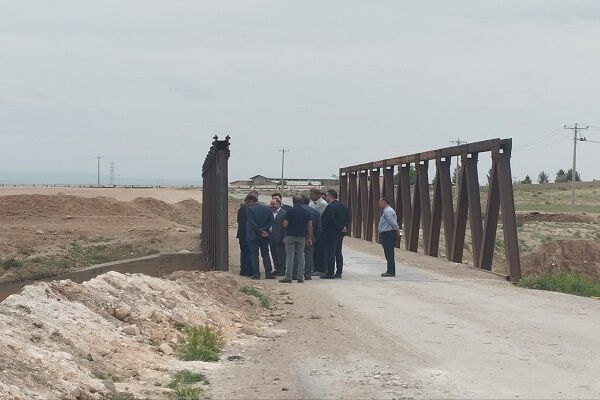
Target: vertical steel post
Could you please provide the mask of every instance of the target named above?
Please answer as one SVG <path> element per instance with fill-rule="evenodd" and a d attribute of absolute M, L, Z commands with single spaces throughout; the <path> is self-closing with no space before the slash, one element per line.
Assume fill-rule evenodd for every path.
<path fill-rule="evenodd" d="M 434 186 L 434 191 L 431 222 L 429 242 L 428 249 L 429 247 L 429 255 L 433 257 L 438 257 L 441 226 L 442 222 L 442 195 L 440 177 L 441 162 L 438 158 L 436 161 L 436 172 Z"/>
<path fill-rule="evenodd" d="M 412 217 L 412 212 L 410 184 L 410 164 L 405 164 L 400 167 L 399 174 L 399 193 L 398 197 L 402 203 L 403 222 L 405 239 L 405 247 L 408 251 L 410 248 L 410 243 L 412 223 L 411 219 Z"/>
<path fill-rule="evenodd" d="M 379 243 L 379 232 L 378 228 L 380 217 L 380 212 L 378 204 L 379 200 L 381 197 L 381 189 L 380 180 L 381 174 L 380 169 L 371 170 L 371 189 L 373 202 L 372 203 L 372 212 L 374 224 L 374 234 L 375 242 Z"/>
<path fill-rule="evenodd" d="M 451 261 L 452 246 L 454 231 L 454 212 L 451 173 L 451 158 L 449 156 L 439 163 L 439 177 L 442 200 L 442 204 L 444 225 L 445 240 L 446 258 Z"/>
<path fill-rule="evenodd" d="M 478 153 L 473 153 L 470 158 L 467 158 L 465 166 L 467 185 L 471 234 L 471 241 L 473 259 L 473 263 L 476 268 L 480 268 L 480 257 L 482 238 L 483 234 L 481 209 L 480 190 L 477 166 L 478 160 Z"/>
<path fill-rule="evenodd" d="M 430 227 L 431 229 L 431 202 L 429 188 L 428 167 L 429 165 L 427 160 L 417 163 L 417 170 L 418 184 L 415 190 L 420 192 L 419 199 L 421 203 L 420 207 L 421 211 L 421 216 L 423 231 L 423 246 L 425 254 L 429 256 Z"/>
<path fill-rule="evenodd" d="M 454 227 L 452 250 L 452 261 L 458 263 L 462 263 L 465 240 L 467 220 L 468 216 L 468 200 L 467 185 L 464 168 L 465 168 L 466 153 L 462 157 L 463 162 L 459 173 L 457 185 L 457 204 L 456 217 Z"/>
<path fill-rule="evenodd" d="M 480 267 L 487 270 L 491 270 L 494 256 L 495 243 L 500 207 L 500 203 L 498 177 L 498 169 L 497 165 L 498 155 L 497 151 L 492 155 L 493 159 L 490 180 L 485 218 L 484 223 L 483 240 L 480 258 Z"/>
<path fill-rule="evenodd" d="M 518 235 L 516 223 L 516 215 L 514 201 L 514 196 L 510 163 L 510 149 L 506 149 L 498 155 L 498 169 L 499 189 L 502 214 L 503 228 L 506 256 L 511 280 L 516 282 L 521 279 L 521 269 L 519 253 Z"/>
<path fill-rule="evenodd" d="M 353 237 L 359 237 L 360 235 L 357 236 L 356 229 L 361 225 L 357 222 L 358 220 L 358 213 L 360 209 L 360 204 L 358 203 L 357 182 L 357 176 L 356 172 L 350 172 L 349 175 L 349 197 L 351 204 L 351 209 L 350 207 L 351 215 L 351 222 L 352 226 L 351 233 Z"/>

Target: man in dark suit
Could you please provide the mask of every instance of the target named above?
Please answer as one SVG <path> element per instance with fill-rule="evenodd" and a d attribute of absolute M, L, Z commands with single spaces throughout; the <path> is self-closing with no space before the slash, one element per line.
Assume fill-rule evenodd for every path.
<path fill-rule="evenodd" d="M 265 205 L 259 204 L 257 196 L 251 194 L 246 197 L 247 211 L 247 220 L 246 239 L 249 247 L 252 269 L 252 279 L 260 279 L 259 260 L 259 250 L 262 257 L 266 280 L 275 278 L 272 274 L 272 266 L 269 251 L 269 232 L 273 222 L 273 215 L 271 209 Z"/>
<path fill-rule="evenodd" d="M 241 204 L 238 210 L 237 215 L 237 225 L 238 223 L 236 239 L 238 238 L 240 249 L 240 275 L 245 276 L 252 276 L 251 270 L 252 271 L 248 244 L 246 240 L 247 218 L 247 209 L 245 204 Z"/>
<path fill-rule="evenodd" d="M 322 233 L 326 267 L 327 271 L 325 275 L 321 276 L 322 279 L 328 279 L 341 278 L 343 270 L 343 266 L 341 263 L 337 265 L 337 271 L 335 271 L 336 265 L 336 255 L 341 256 L 341 244 L 345 232 L 348 219 L 348 211 L 347 207 L 338 201 L 338 193 L 334 190 L 328 190 L 326 198 L 328 204 L 322 216 Z"/>
<path fill-rule="evenodd" d="M 274 219 L 270 232 L 269 242 L 275 270 L 274 271 L 275 276 L 285 276 L 286 260 L 285 245 L 283 240 L 285 235 L 285 230 L 283 227 L 283 221 L 285 220 L 286 212 L 282 207 L 281 203 L 278 199 L 272 198 L 270 205 Z"/>

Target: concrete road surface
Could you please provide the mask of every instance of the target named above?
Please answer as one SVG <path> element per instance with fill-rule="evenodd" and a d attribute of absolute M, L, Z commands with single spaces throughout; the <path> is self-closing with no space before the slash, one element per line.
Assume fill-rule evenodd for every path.
<path fill-rule="evenodd" d="M 600 301 L 555 293 L 520 289 L 494 276 L 442 261 L 402 252 L 398 256 L 397 278 L 385 279 L 378 277 L 385 269 L 379 245 L 350 239 L 345 242 L 346 269 L 342 280 L 329 281 L 316 278 L 303 284 L 268 283 L 289 292 L 295 303 L 288 306 L 290 314 L 282 326 L 288 333 L 276 338 L 266 339 L 251 349 L 231 349 L 243 355 L 243 362 L 225 364 L 212 378 L 214 398 L 307 398 L 448 398 L 499 399 L 600 398 Z"/>

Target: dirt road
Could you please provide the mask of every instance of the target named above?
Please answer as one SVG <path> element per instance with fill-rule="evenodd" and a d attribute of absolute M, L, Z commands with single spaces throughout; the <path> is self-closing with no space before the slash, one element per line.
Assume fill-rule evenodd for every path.
<path fill-rule="evenodd" d="M 561 294 L 520 289 L 494 276 L 451 264 L 402 252 L 397 256 L 400 263 L 397 278 L 384 280 L 377 275 L 384 269 L 378 245 L 350 239 L 345 242 L 346 269 L 343 280 L 323 281 L 316 279 L 302 284 L 283 285 L 273 281 L 268 284 L 289 292 L 294 301 L 289 307 L 290 314 L 282 327 L 288 331 L 286 336 L 265 340 L 253 349 L 238 348 L 244 361 L 224 365 L 211 376 L 213 398 L 498 398 L 600 398 L 600 301 Z"/>

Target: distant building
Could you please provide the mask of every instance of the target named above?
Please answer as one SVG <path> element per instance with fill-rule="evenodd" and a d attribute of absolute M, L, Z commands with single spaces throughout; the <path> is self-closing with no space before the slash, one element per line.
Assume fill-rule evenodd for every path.
<path fill-rule="evenodd" d="M 285 188 L 293 190 L 308 190 L 312 188 L 316 188 L 320 189 L 323 188 L 336 187 L 340 184 L 338 179 L 327 179 L 293 178 L 286 178 L 284 182 Z M 280 184 L 280 178 L 270 178 L 260 175 L 256 175 L 247 180 L 238 180 L 230 183 L 230 187 L 235 189 L 237 188 L 241 189 L 252 188 L 277 188 Z"/>

